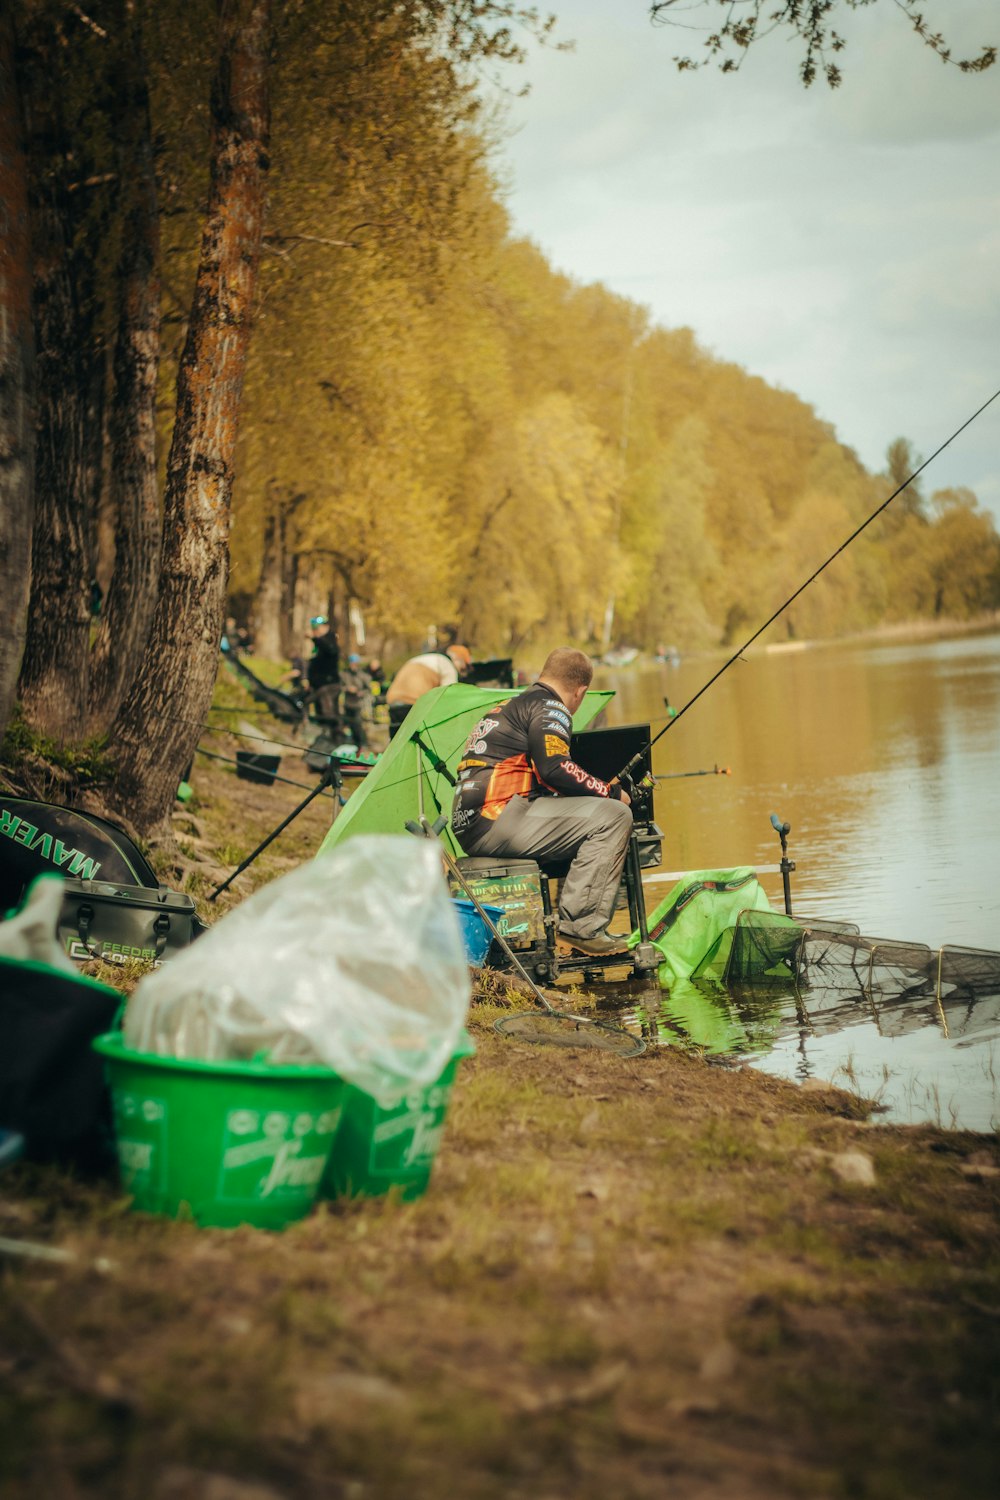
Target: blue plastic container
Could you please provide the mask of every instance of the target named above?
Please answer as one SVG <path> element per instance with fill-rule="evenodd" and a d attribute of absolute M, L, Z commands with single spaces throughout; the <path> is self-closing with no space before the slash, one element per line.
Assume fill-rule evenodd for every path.
<path fill-rule="evenodd" d="M 452 897 L 459 918 L 466 954 L 470 965 L 477 968 L 481 967 L 487 955 L 492 939 L 492 934 L 473 903 L 469 900 Z M 483 909 L 495 925 L 499 925 L 500 920 L 505 914 L 505 909 L 491 904 L 481 903 Z"/>

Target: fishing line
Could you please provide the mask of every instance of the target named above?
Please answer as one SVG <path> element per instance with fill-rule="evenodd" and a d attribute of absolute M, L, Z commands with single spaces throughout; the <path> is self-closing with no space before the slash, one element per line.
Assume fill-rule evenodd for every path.
<path fill-rule="evenodd" d="M 196 753 L 208 758 L 220 761 L 230 765 L 239 766 L 240 763 L 228 757 L 202 749 L 200 745 L 196 747 Z M 306 784 L 299 783 L 276 774 L 269 775 L 269 780 L 279 782 L 305 790 L 311 790 Z M 334 794 L 323 791 L 323 795 L 330 796 Z"/>
<path fill-rule="evenodd" d="M 924 461 L 846 539 L 719 669 L 682 708 L 677 711 L 651 741 L 649 749 L 676 723 L 743 653 L 825 569 L 859 536 L 916 477 L 1000 395 L 1000 389 L 990 397 Z M 640 752 L 630 760 L 620 775 L 625 776 L 642 760 L 644 752 Z"/>
<path fill-rule="evenodd" d="M 367 775 L 379 762 L 371 764 L 341 759 L 333 753 L 316 751 L 272 738 L 241 733 L 226 726 L 205 726 L 207 732 L 225 734 L 259 741 L 263 743 L 284 746 L 302 755 L 311 753 L 324 756 L 329 762 L 337 764 L 349 773 L 353 771 L 362 771 Z M 425 774 L 422 770 L 399 777 L 376 788 L 376 792 L 383 792 L 419 779 Z M 220 760 L 233 765 L 238 763 L 230 758 L 202 749 L 199 742 L 196 752 L 210 758 Z M 174 715 L 162 715 L 174 722 L 192 724 L 197 722 Z M 304 784 L 291 781 L 276 775 L 275 780 L 285 781 L 289 784 L 304 789 Z"/>
<path fill-rule="evenodd" d="M 272 710 L 261 707 L 251 707 L 247 708 L 239 707 L 228 707 L 211 705 L 208 711 L 212 713 L 238 713 L 252 715 L 259 715 L 270 714 Z"/>
<path fill-rule="evenodd" d="M 328 760 L 337 760 L 342 768 L 363 770 L 367 773 L 373 767 L 373 763 L 338 757 L 333 752 L 317 751 L 311 746 L 305 746 L 281 740 L 269 735 L 260 735 L 244 731 L 240 731 L 225 725 L 204 724 L 199 726 L 199 722 L 176 715 L 163 714 L 162 717 L 172 722 L 197 726 L 202 728 L 207 733 L 224 734 L 269 745 L 279 746 L 302 756 L 313 754 L 324 757 Z"/>
<path fill-rule="evenodd" d="M 208 733 L 224 734 L 272 745 L 276 745 L 302 755 L 309 753 L 309 747 L 281 740 L 269 735 L 261 735 L 235 729 L 225 724 L 215 725 L 176 715 L 163 714 L 162 717 L 172 722 L 198 727 Z M 210 708 L 210 712 L 218 711 Z M 233 710 L 239 712 L 243 710 Z"/>

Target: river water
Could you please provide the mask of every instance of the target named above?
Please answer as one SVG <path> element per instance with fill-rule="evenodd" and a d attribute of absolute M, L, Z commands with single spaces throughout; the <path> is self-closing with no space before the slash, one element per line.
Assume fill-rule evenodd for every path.
<path fill-rule="evenodd" d="M 769 815 L 788 821 L 793 911 L 797 918 L 851 921 L 867 936 L 1000 951 L 1000 633 L 933 640 L 835 644 L 794 649 L 752 651 L 736 663 L 667 731 L 654 750 L 654 770 L 659 776 L 654 811 L 664 835 L 662 871 L 775 865 L 782 854 Z M 885 1118 L 988 1131 L 1000 1127 L 1000 997 L 981 997 L 944 1008 L 931 996 L 879 1005 L 846 995 L 840 1003 L 804 992 L 769 997 L 766 1026 L 747 1011 L 747 998 L 721 993 L 704 1001 L 717 1009 L 712 1034 L 731 1038 L 714 1049 L 786 1077 L 829 1079 L 880 1099 Z M 599 669 L 593 685 L 615 688 L 607 723 L 649 723 L 654 734 L 668 721 L 665 701 L 680 710 L 722 664 L 701 656 L 677 663 Z M 647 1031 L 667 1042 L 684 1033 L 683 1006 L 647 989 L 636 1013 Z M 775 910 L 784 909 L 780 874 L 760 875 Z M 649 909 L 671 888 L 652 879 L 646 891 Z M 729 774 L 676 775 L 728 766 Z"/>

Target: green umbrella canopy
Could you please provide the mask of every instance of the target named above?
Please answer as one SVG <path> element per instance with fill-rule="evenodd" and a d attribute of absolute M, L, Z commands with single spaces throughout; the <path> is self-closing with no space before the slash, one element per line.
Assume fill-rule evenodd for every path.
<path fill-rule="evenodd" d="M 380 759 L 348 801 L 321 844 L 320 855 L 332 849 L 349 836 L 360 833 L 403 833 L 407 821 L 418 820 L 423 813 L 432 823 L 441 814 L 450 815 L 453 793 L 452 779 L 470 732 L 483 716 L 523 689 L 483 688 L 461 683 L 435 689 L 424 695 L 415 703 Z M 611 691 L 589 690 L 574 717 L 574 731 L 585 729 L 614 695 Z M 463 853 L 448 828 L 441 837 L 453 854 L 460 858 Z"/>

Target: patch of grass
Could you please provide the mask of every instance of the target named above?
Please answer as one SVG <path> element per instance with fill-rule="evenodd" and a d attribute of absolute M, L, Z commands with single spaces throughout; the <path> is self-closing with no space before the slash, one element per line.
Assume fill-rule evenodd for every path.
<path fill-rule="evenodd" d="M 60 742 L 33 729 L 25 720 L 20 704 L 15 704 L 0 743 L 0 764 L 16 774 L 27 765 L 37 766 L 40 762 L 67 774 L 75 786 L 79 788 L 104 785 L 110 781 L 113 768 L 107 753 L 106 736 L 102 735 L 79 741 Z"/>
<path fill-rule="evenodd" d="M 218 850 L 218 857 L 220 865 L 236 867 L 243 861 L 254 846 L 247 844 L 239 844 L 228 842 L 221 845 Z"/>
<path fill-rule="evenodd" d="M 694 1155 L 703 1168 L 710 1171 L 728 1170 L 736 1166 L 759 1162 L 762 1152 L 754 1131 L 746 1128 L 742 1123 L 713 1116 L 706 1121 L 693 1145 Z"/>
<path fill-rule="evenodd" d="M 153 971 L 154 965 L 150 962 L 134 959 L 129 959 L 121 963 L 112 963 L 99 959 L 93 959 L 81 967 L 81 973 L 121 992 L 124 997 L 130 994 L 142 978 Z"/>
<path fill-rule="evenodd" d="M 531 1332 L 524 1349 L 524 1356 L 529 1364 L 565 1370 L 590 1369 L 602 1355 L 602 1348 L 591 1327 L 586 1327 L 578 1321 L 561 1316 L 549 1319 L 540 1319 Z"/>

